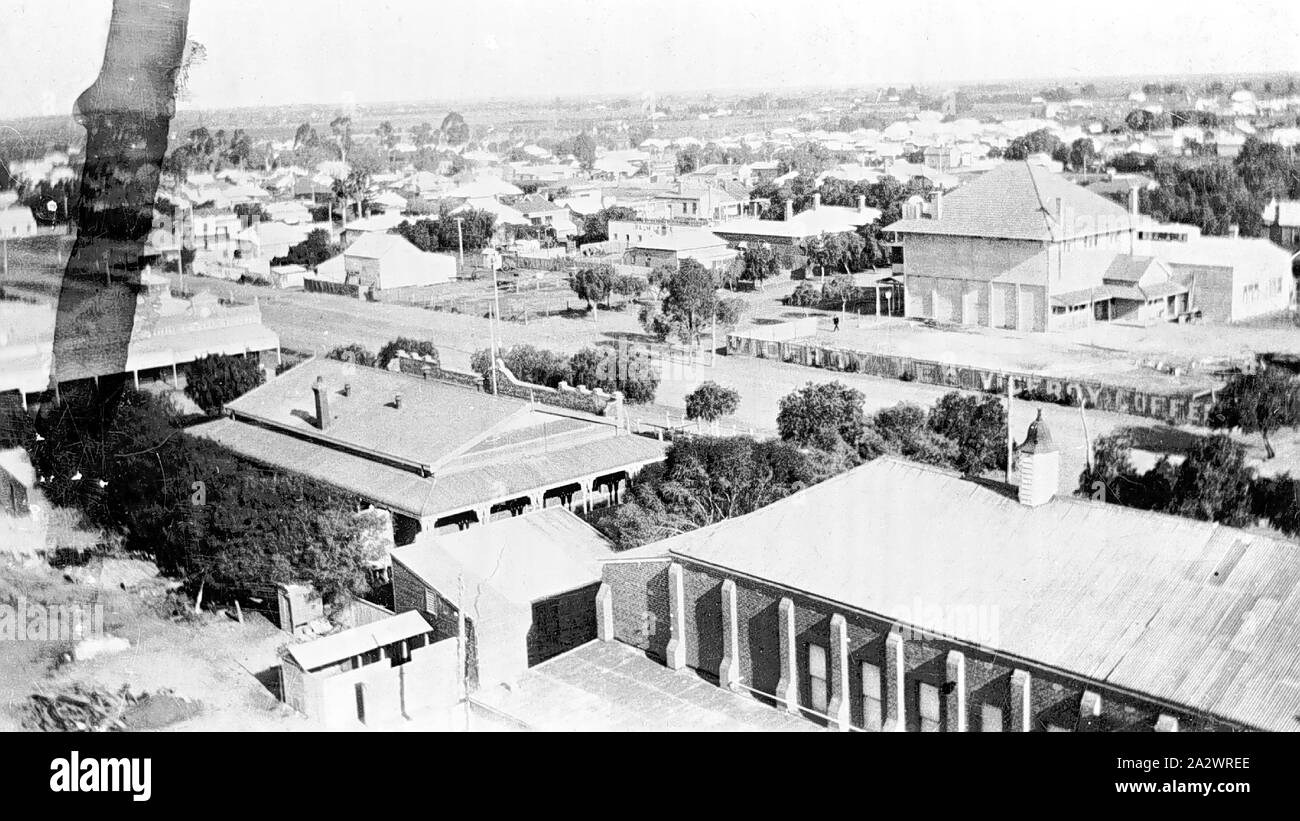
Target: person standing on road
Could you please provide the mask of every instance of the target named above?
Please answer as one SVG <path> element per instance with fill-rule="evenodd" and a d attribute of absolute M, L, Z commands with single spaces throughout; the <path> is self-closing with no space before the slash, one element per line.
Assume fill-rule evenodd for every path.
<path fill-rule="evenodd" d="M 836 315 L 833 319 L 833 331 L 836 332 L 839 330 L 840 322 L 840 317 Z"/>

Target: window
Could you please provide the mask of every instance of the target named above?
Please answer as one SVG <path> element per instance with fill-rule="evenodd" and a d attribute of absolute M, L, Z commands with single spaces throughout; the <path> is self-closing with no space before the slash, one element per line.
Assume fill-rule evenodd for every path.
<path fill-rule="evenodd" d="M 981 708 L 981 732 L 1003 732 L 1003 714 L 1001 708 L 988 704 L 984 704 Z"/>
<path fill-rule="evenodd" d="M 816 645 L 809 645 L 808 654 L 808 662 L 812 708 L 818 712 L 823 713 L 827 712 L 828 706 L 828 692 L 826 648 Z"/>
<path fill-rule="evenodd" d="M 879 667 L 864 662 L 861 666 L 863 717 L 863 727 L 870 731 L 880 731 L 883 725 L 881 676 Z"/>
<path fill-rule="evenodd" d="M 940 732 L 940 708 L 939 691 L 937 687 L 923 682 L 918 684 L 918 701 L 922 732 Z"/>

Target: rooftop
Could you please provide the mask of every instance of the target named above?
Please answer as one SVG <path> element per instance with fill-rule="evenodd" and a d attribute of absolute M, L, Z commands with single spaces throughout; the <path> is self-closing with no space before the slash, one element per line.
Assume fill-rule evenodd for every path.
<path fill-rule="evenodd" d="M 923 630 L 944 633 L 952 626 L 933 621 L 937 614 L 915 611 L 914 602 L 943 602 L 947 608 L 996 607 L 996 635 L 955 638 L 1265 730 L 1295 730 L 1300 704 L 1300 567 L 1294 544 L 1204 522 L 1065 496 L 1038 507 L 1022 505 L 996 487 L 943 471 L 890 458 L 881 458 L 755 512 L 658 543 L 660 551 L 731 570 L 887 618 L 902 619 Z M 860 510 L 863 499 L 871 500 L 871 516 L 817 516 L 815 510 Z M 917 498 L 944 516 L 917 515 Z"/>
<path fill-rule="evenodd" d="M 926 234 L 1043 241 L 1054 241 L 1115 231 L 1127 226 L 1129 217 L 1125 209 L 1112 201 L 1068 181 L 1047 169 L 1027 162 L 1004 162 L 944 197 L 941 219 L 904 219 L 887 226 L 884 230 L 907 234 Z M 1058 199 L 1063 213 L 1057 213 Z"/>
<path fill-rule="evenodd" d="M 286 650 L 301 669 L 309 672 L 386 646 L 400 641 L 431 632 L 432 628 L 419 611 L 412 610 L 375 622 L 301 644 L 289 644 Z"/>
<path fill-rule="evenodd" d="M 511 688 L 496 687 L 479 690 L 471 700 L 514 718 L 535 731 L 630 731 L 729 732 L 819 731 L 817 724 L 766 706 L 747 696 L 734 694 L 694 676 L 676 673 L 622 642 L 593 641 L 528 669 Z"/>
<path fill-rule="evenodd" d="M 440 593 L 456 594 L 459 578 L 464 577 L 466 596 L 476 601 L 485 592 L 507 607 L 528 607 L 531 603 L 591 585 L 600 580 L 600 560 L 612 557 L 609 541 L 565 507 L 552 507 L 499 522 L 488 528 L 475 528 L 450 534 L 421 533 L 411 545 L 394 550 L 393 557 Z"/>
<path fill-rule="evenodd" d="M 297 366 L 227 405 L 236 418 L 215 420 L 187 429 L 190 433 L 212 439 L 248 458 L 325 482 L 416 518 L 454 512 L 479 504 L 508 499 L 534 489 L 662 459 L 666 446 L 655 440 L 622 432 L 617 420 L 491 394 L 444 382 L 326 359 L 315 359 Z M 325 379 L 331 419 L 325 431 L 316 427 L 314 386 L 317 377 Z M 403 397 L 400 409 L 394 401 L 399 392 Z"/>

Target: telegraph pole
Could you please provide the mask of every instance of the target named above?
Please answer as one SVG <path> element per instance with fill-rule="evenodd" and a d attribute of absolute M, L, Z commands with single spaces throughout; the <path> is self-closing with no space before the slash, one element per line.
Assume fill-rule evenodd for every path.
<path fill-rule="evenodd" d="M 1005 475 L 1006 484 L 1012 484 L 1012 468 L 1014 457 L 1014 442 L 1012 426 L 1013 380 L 1010 374 L 1006 374 L 1007 416 L 1007 437 L 1006 441 L 1007 455 L 1007 463 Z"/>
<path fill-rule="evenodd" d="M 459 217 L 456 217 L 458 232 L 459 261 L 462 269 L 464 265 L 463 230 L 463 218 Z M 494 271 L 494 281 L 495 279 L 495 269 Z"/>

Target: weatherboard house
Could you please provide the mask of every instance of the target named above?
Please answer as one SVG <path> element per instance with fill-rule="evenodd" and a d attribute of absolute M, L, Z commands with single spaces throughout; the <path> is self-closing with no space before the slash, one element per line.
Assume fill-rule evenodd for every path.
<path fill-rule="evenodd" d="M 400 353 L 392 371 L 326 359 L 309 360 L 226 405 L 224 418 L 189 428 L 189 432 L 212 440 L 257 463 L 324 482 L 393 514 L 394 540 L 398 546 L 412 543 L 421 531 L 450 532 L 556 505 L 580 512 L 618 503 L 642 467 L 664 459 L 666 443 L 629 433 L 621 395 L 564 386 L 557 390 L 520 382 L 499 362 L 498 396 L 485 388 L 483 377 L 440 368 L 435 361 Z"/>

